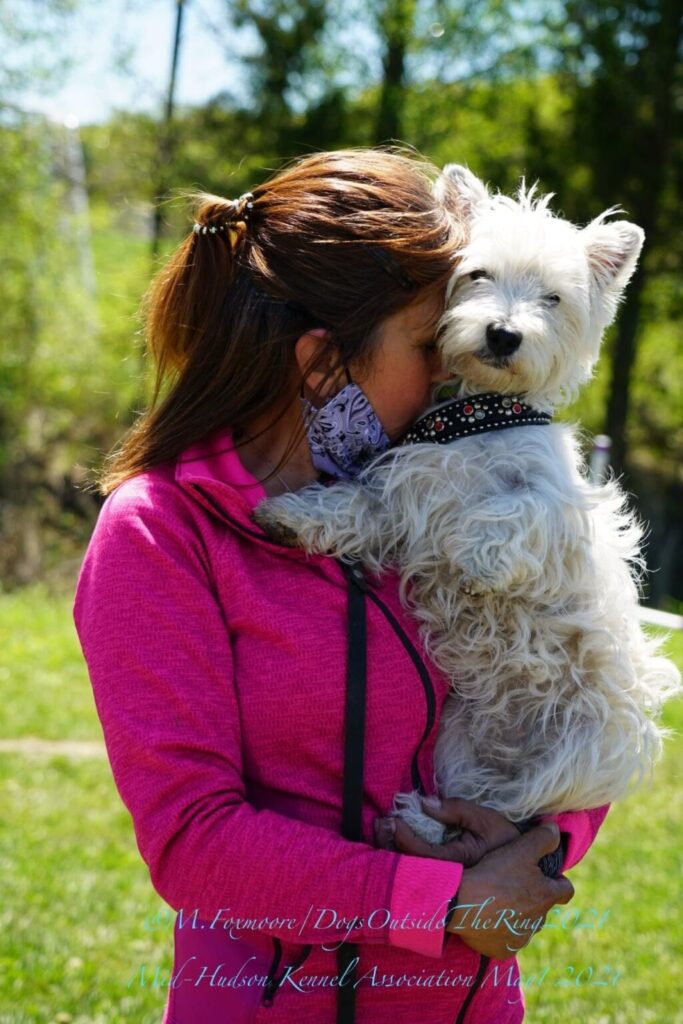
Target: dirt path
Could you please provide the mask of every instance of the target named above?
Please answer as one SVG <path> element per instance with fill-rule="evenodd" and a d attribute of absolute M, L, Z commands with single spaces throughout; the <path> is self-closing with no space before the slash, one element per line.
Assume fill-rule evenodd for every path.
<path fill-rule="evenodd" d="M 63 740 L 53 741 L 40 739 L 33 737 L 12 739 L 0 739 L 0 755 L 4 753 L 17 753 L 29 756 L 42 757 L 60 755 L 73 758 L 106 757 L 106 751 L 103 743 L 96 741 L 77 741 Z"/>

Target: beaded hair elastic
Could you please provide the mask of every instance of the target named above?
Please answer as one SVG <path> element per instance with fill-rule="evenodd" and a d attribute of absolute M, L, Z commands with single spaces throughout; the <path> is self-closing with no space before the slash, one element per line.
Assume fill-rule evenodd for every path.
<path fill-rule="evenodd" d="M 247 221 L 253 206 L 253 193 L 248 192 L 231 201 L 227 221 L 214 225 L 207 225 L 196 222 L 193 225 L 193 232 L 205 234 L 209 233 L 214 234 L 218 232 L 227 230 L 232 243 L 238 233 L 234 225 L 238 223 Z"/>

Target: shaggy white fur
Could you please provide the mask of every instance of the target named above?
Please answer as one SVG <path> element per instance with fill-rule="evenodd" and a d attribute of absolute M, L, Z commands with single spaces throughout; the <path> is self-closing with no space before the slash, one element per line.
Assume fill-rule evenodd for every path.
<path fill-rule="evenodd" d="M 516 822 L 536 814 L 594 807 L 618 798 L 657 761 L 664 731 L 655 719 L 664 699 L 680 690 L 680 675 L 641 628 L 637 613 L 641 531 L 615 481 L 596 487 L 588 481 L 573 428 L 556 424 L 518 427 L 455 440 L 450 445 L 416 444 L 390 450 L 369 463 L 355 480 L 326 487 L 315 485 L 262 503 L 254 518 L 277 537 L 290 530 L 305 550 L 355 557 L 376 574 L 389 564 L 400 569 L 402 598 L 419 619 L 428 653 L 453 683 L 444 709 L 435 752 L 435 783 L 442 796 L 461 796 L 495 808 Z M 436 186 L 444 202 L 468 216 L 471 236 L 450 283 L 446 311 L 436 334 L 444 364 L 458 382 L 460 397 L 490 391 L 514 396 L 545 412 L 568 400 L 592 374 L 604 329 L 613 320 L 619 299 L 636 265 L 643 240 L 641 228 L 623 221 L 608 221 L 611 209 L 581 230 L 549 212 L 549 196 L 538 198 L 522 184 L 516 199 L 493 194 L 464 167 L 449 166 Z M 422 811 L 418 792 L 396 795 L 393 808 L 428 842 L 442 842 L 444 827 Z"/>

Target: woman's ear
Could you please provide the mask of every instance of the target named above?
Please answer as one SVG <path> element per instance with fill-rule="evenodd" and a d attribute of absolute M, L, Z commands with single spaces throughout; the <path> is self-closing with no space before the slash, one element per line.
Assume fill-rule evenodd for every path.
<path fill-rule="evenodd" d="M 305 386 L 320 397 L 326 399 L 333 396 L 345 380 L 344 367 L 337 366 L 338 354 L 335 344 L 331 341 L 331 334 L 327 329 L 320 328 L 310 330 L 300 336 L 295 345 L 295 354 L 300 372 L 305 375 Z"/>

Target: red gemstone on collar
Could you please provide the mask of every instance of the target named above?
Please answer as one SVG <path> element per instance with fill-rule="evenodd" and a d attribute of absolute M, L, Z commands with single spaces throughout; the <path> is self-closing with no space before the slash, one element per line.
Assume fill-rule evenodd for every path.
<path fill-rule="evenodd" d="M 470 415 L 473 413 L 474 409 L 472 405 L 468 404 L 464 406 L 463 411 L 465 415 Z"/>
<path fill-rule="evenodd" d="M 512 407 L 513 412 L 517 414 L 521 412 L 522 411 L 522 407 L 519 403 L 515 403 Z"/>
<path fill-rule="evenodd" d="M 436 431 L 440 431 L 444 429 L 444 424 L 441 420 L 437 420 L 435 424 L 434 428 Z"/>

